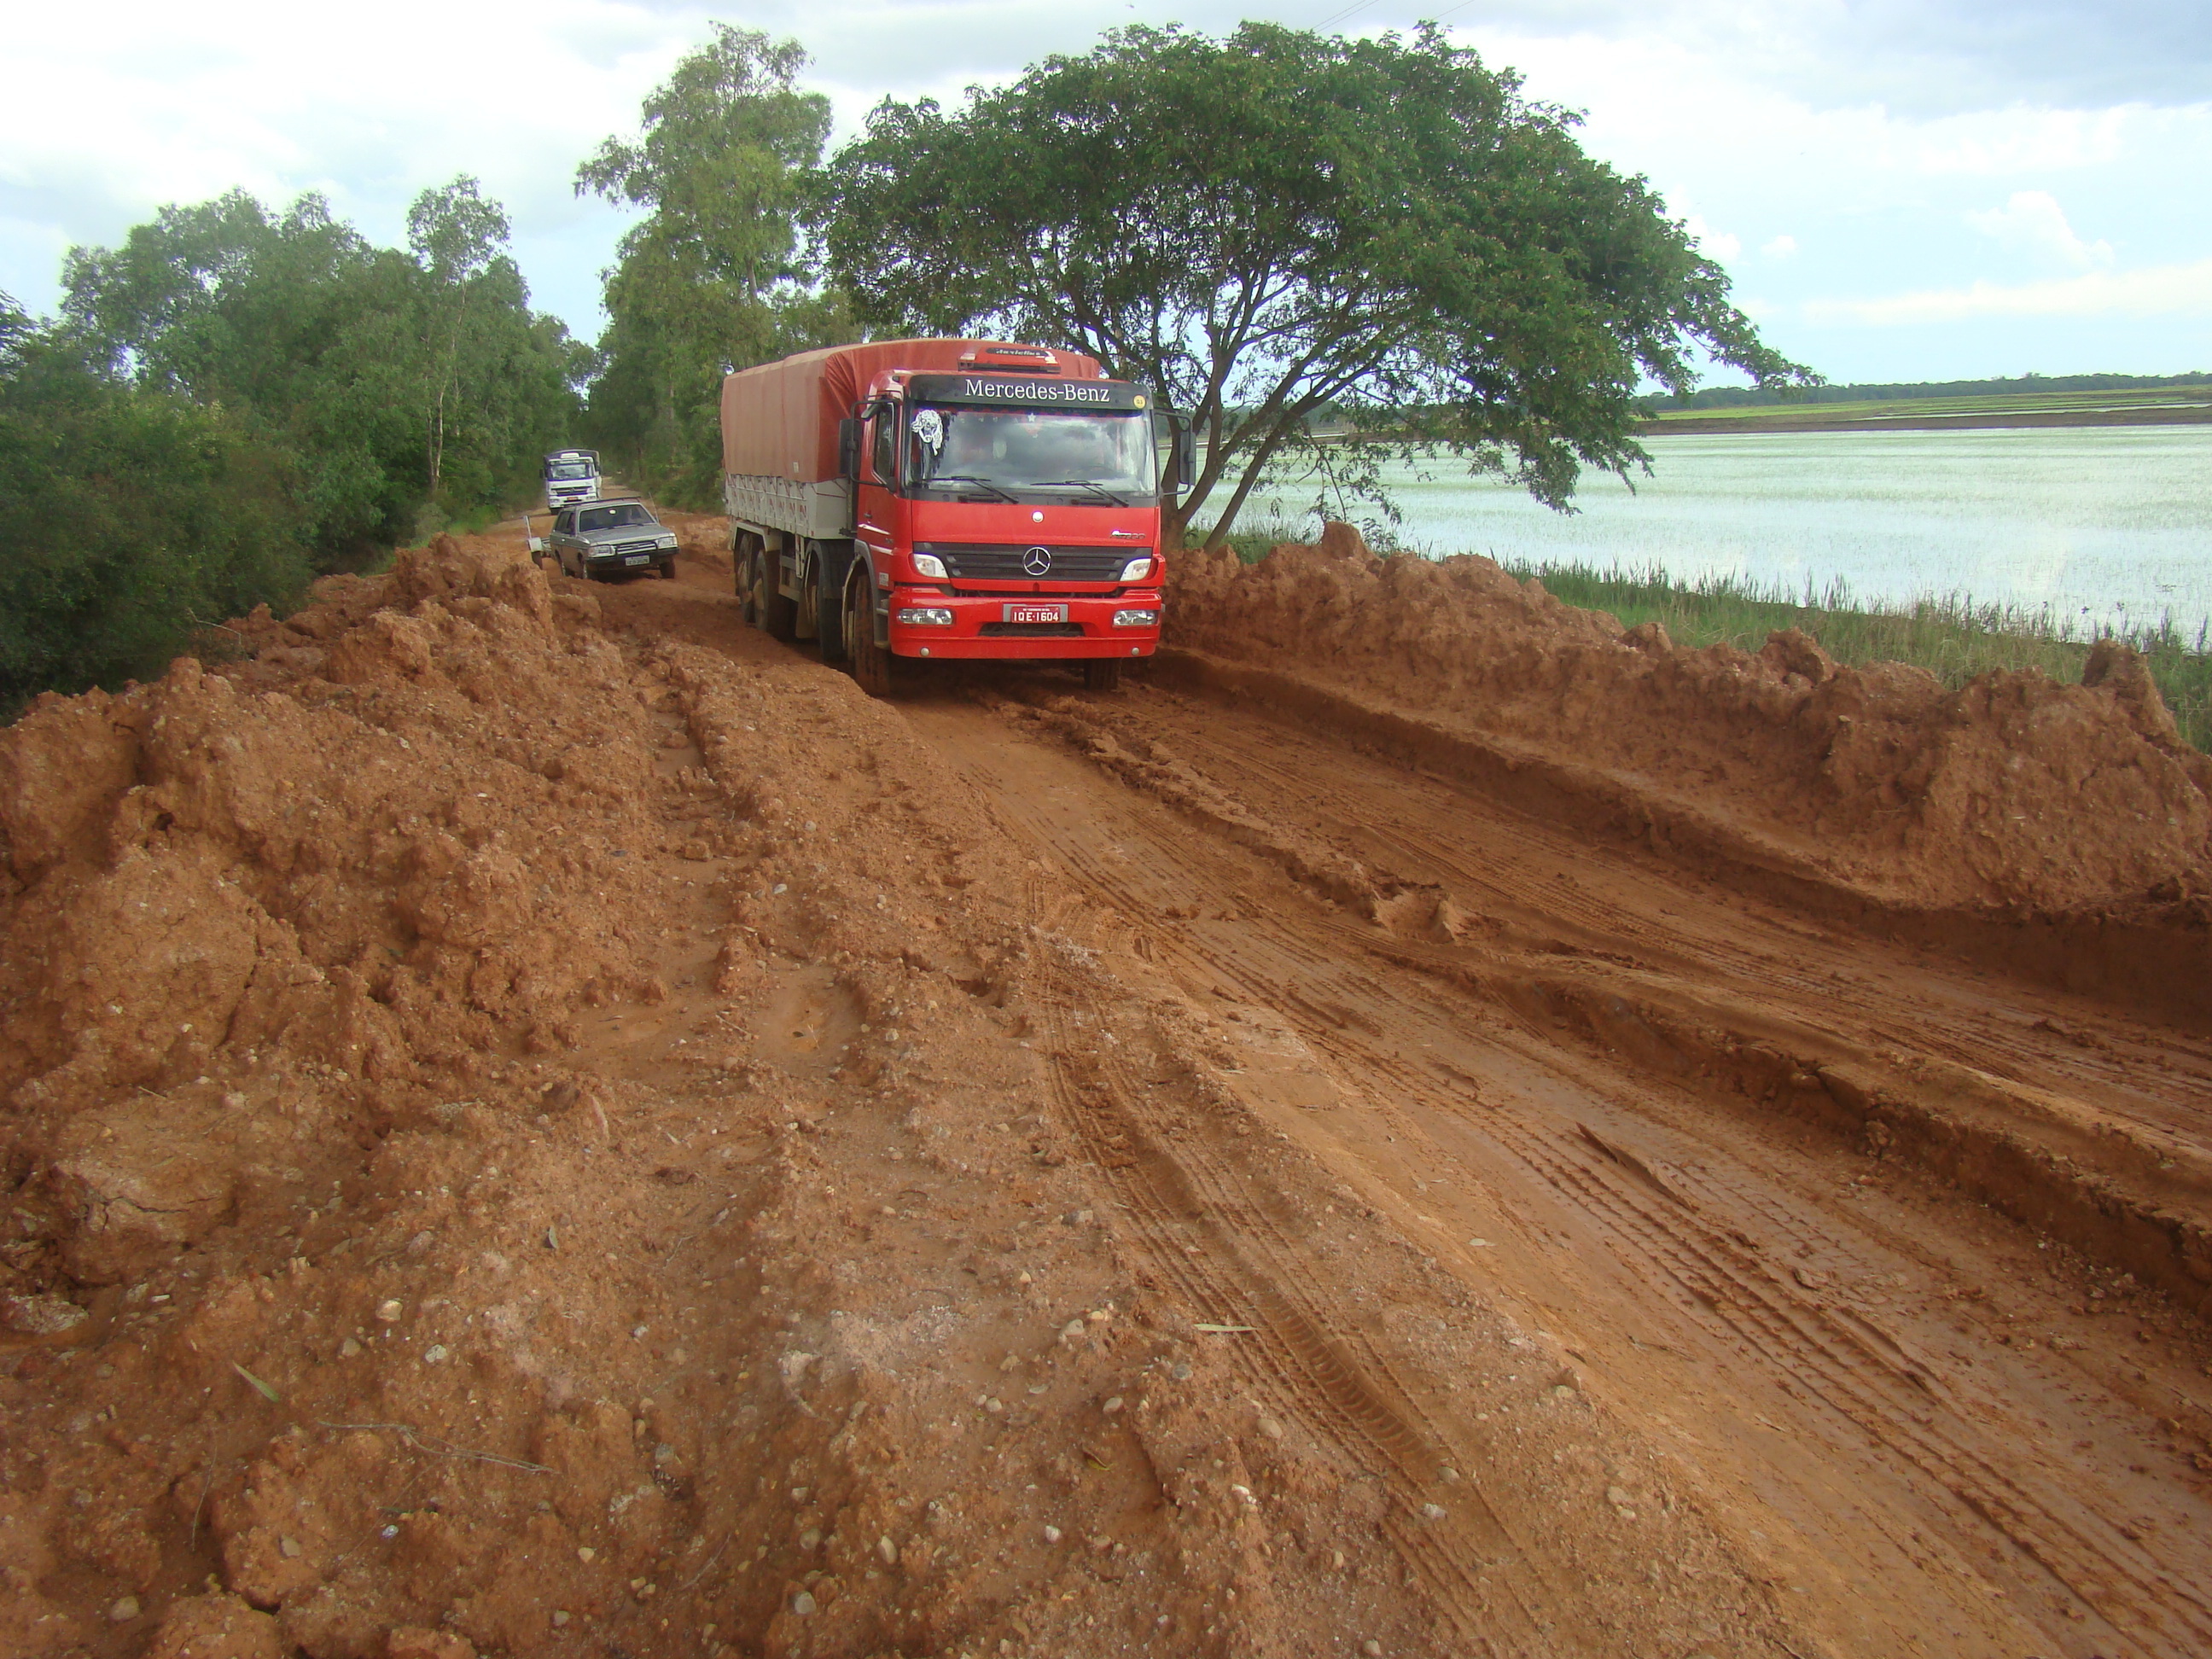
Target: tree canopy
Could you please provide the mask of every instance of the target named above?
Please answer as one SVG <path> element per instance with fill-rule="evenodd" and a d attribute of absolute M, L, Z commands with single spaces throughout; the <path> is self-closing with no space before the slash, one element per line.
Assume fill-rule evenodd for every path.
<path fill-rule="evenodd" d="M 807 56 L 797 43 L 716 22 L 712 41 L 685 58 L 642 105 L 641 132 L 633 139 L 608 138 L 578 170 L 575 189 L 647 210 L 624 238 L 605 289 L 610 324 L 601 343 L 606 367 L 591 392 L 594 430 L 635 482 L 701 506 L 720 495 L 719 387 L 729 370 L 850 335 L 837 301 L 814 290 L 797 211 L 805 179 L 821 160 L 831 119 L 828 98 L 796 86 Z"/>
<path fill-rule="evenodd" d="M 1425 25 L 1411 39 L 1348 40 L 1250 22 L 1221 40 L 1171 27 L 1116 29 L 1085 57 L 1053 56 L 1003 89 L 972 89 L 961 108 L 886 100 L 828 167 L 818 208 L 830 274 L 872 328 L 1042 339 L 1082 348 L 1192 415 L 1206 447 L 1182 517 L 1212 512 L 1217 544 L 1267 468 L 1313 442 L 1313 420 L 1325 411 L 1348 417 L 1359 435 L 1339 458 L 1370 491 L 1380 451 L 1443 448 L 1565 508 L 1584 465 L 1626 475 L 1649 462 L 1635 439 L 1636 392 L 1645 381 L 1686 392 L 1702 355 L 1771 385 L 1813 378 L 1766 346 L 1728 297 L 1729 285 L 1642 177 L 1625 177 L 1582 151 L 1571 114 L 1523 98 L 1518 80 Z"/>
<path fill-rule="evenodd" d="M 310 194 L 278 216 L 242 191 L 196 206 L 164 208 L 112 249 L 74 249 L 64 265 L 64 322 L 100 369 L 138 386 L 226 410 L 265 443 L 283 450 L 296 472 L 309 539 L 326 568 L 357 562 L 407 538 L 426 501 L 454 517 L 495 508 L 533 483 L 543 450 L 570 439 L 580 407 L 575 390 L 592 359 L 556 320 L 531 312 L 520 275 L 506 252 L 507 216 L 469 178 L 420 194 L 409 214 L 410 252 L 375 248 Z"/>

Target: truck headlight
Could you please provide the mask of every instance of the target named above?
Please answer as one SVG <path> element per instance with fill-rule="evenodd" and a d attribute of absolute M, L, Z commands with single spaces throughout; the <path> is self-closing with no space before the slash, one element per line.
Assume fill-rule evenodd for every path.
<path fill-rule="evenodd" d="M 1146 556 L 1129 560 L 1121 570 L 1119 580 L 1124 584 L 1144 580 L 1152 575 L 1154 562 L 1152 557 Z"/>
<path fill-rule="evenodd" d="M 918 553 L 913 556 L 913 561 L 917 574 L 921 578 L 938 580 L 949 580 L 949 574 L 944 562 L 935 556 Z"/>
<path fill-rule="evenodd" d="M 1113 626 L 1119 628 L 1148 628 L 1158 626 L 1160 613 L 1157 609 L 1125 609 L 1116 611 L 1113 617 Z"/>
<path fill-rule="evenodd" d="M 895 612 L 895 620 L 901 625 L 914 626 L 950 627 L 954 623 L 953 613 L 949 608 L 902 608 Z"/>

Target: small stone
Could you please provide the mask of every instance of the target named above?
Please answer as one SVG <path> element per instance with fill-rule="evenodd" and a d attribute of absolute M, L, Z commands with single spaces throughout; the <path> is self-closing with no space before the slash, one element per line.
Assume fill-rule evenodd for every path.
<path fill-rule="evenodd" d="M 801 1533 L 798 1541 L 802 1550 L 811 1553 L 819 1546 L 823 1535 L 818 1528 L 809 1528 Z"/>
<path fill-rule="evenodd" d="M 288 1535 L 280 1538 L 279 1546 L 281 1554 L 286 1559 L 297 1559 L 303 1553 L 303 1547 L 296 1538 Z"/>
<path fill-rule="evenodd" d="M 634 1340 L 642 1340 L 647 1333 L 649 1328 L 645 1324 L 641 1323 L 633 1327 L 629 1334 Z"/>
<path fill-rule="evenodd" d="M 1172 1379 L 1177 1382 L 1188 1382 L 1193 1375 L 1192 1369 L 1188 1363 L 1178 1362 L 1171 1369 L 1170 1373 Z"/>
<path fill-rule="evenodd" d="M 1071 1319 L 1062 1328 L 1060 1334 L 1062 1342 L 1072 1342 L 1080 1338 L 1085 1333 L 1085 1322 L 1080 1319 Z"/>
<path fill-rule="evenodd" d="M 378 1321 L 388 1324 L 397 1322 L 402 1316 L 404 1304 L 396 1297 L 381 1302 L 376 1308 L 374 1316 Z"/>
<path fill-rule="evenodd" d="M 358 1356 L 362 1351 L 361 1344 L 349 1335 L 342 1341 L 338 1352 L 341 1358 L 351 1358 Z"/>
<path fill-rule="evenodd" d="M 1473 1237 L 1467 1241 L 1469 1249 L 1486 1249 L 1494 1248 L 1492 1242 L 1480 1237 Z"/>
<path fill-rule="evenodd" d="M 1111 1321 L 1112 1316 L 1110 1311 L 1101 1310 L 1091 1310 L 1085 1316 L 1090 1324 L 1103 1324 Z"/>
<path fill-rule="evenodd" d="M 137 1618 L 141 1612 L 141 1605 L 136 1595 L 125 1595 L 115 1601 L 107 1610 L 112 1621 L 118 1623 L 129 1622 Z"/>
<path fill-rule="evenodd" d="M 580 1562 L 588 1565 L 596 1559 L 596 1551 L 593 1547 L 585 1546 L 578 1547 L 577 1554 Z"/>
<path fill-rule="evenodd" d="M 1383 1652 L 1382 1647 L 1379 1641 L 1370 1638 L 1363 1643 L 1362 1652 L 1369 1659 L 1380 1659 Z"/>
<path fill-rule="evenodd" d="M 1003 1402 L 996 1397 L 987 1397 L 983 1402 L 983 1407 L 987 1412 L 995 1415 L 1004 1413 L 1005 1407 Z"/>
<path fill-rule="evenodd" d="M 1431 1522 L 1443 1519 L 1447 1512 L 1443 1506 L 1433 1503 L 1429 1503 L 1423 1505 L 1420 1511 L 1422 1517 Z"/>
<path fill-rule="evenodd" d="M 811 1593 L 802 1589 L 793 1597 L 790 1608 L 795 1615 L 802 1617 L 810 1616 L 817 1611 L 817 1605 L 815 1598 Z"/>
<path fill-rule="evenodd" d="M 1263 1413 L 1257 1418 L 1256 1426 L 1259 1432 L 1269 1440 L 1280 1441 L 1285 1437 L 1285 1429 L 1280 1422 L 1272 1417 Z"/>
<path fill-rule="evenodd" d="M 1575 1388 L 1569 1384 L 1560 1383 L 1553 1385 L 1549 1391 L 1552 1398 L 1564 1402 L 1573 1400 L 1577 1393 Z"/>
<path fill-rule="evenodd" d="M 1043 1535 L 1046 1542 L 1049 1545 L 1055 1545 L 1060 1541 L 1063 1535 L 1061 1529 L 1053 1525 L 1046 1525 L 1043 1529 Z"/>
<path fill-rule="evenodd" d="M 1793 1277 L 1800 1285 L 1809 1290 L 1820 1290 L 1826 1287 L 1830 1282 L 1830 1277 L 1825 1271 L 1800 1265 L 1793 1269 Z"/>
<path fill-rule="evenodd" d="M 887 1534 L 879 1539 L 877 1547 L 877 1553 L 885 1566 L 896 1566 L 899 1559 L 899 1551 L 896 1543 Z"/>
<path fill-rule="evenodd" d="M 1103 1404 L 1102 1409 L 1104 1413 L 1109 1415 L 1117 1413 L 1123 1409 L 1125 1402 L 1123 1396 L 1118 1395 L 1109 1397 Z"/>
<path fill-rule="evenodd" d="M 556 1609 L 551 1613 L 550 1620 L 556 1628 L 564 1627 L 569 1623 L 571 1616 L 568 1611 Z"/>
<path fill-rule="evenodd" d="M 1332 1551 L 1331 1562 L 1334 1570 L 1341 1571 L 1346 1564 L 1346 1557 L 1341 1550 Z"/>
<path fill-rule="evenodd" d="M 46 1294 L 0 1297 L 0 1328 L 27 1336 L 56 1335 L 74 1328 L 89 1316 L 88 1310 L 58 1295 Z"/>
<path fill-rule="evenodd" d="M 444 1344 L 433 1344 L 423 1352 L 422 1363 L 433 1365 L 443 1364 L 450 1356 L 448 1348 Z"/>

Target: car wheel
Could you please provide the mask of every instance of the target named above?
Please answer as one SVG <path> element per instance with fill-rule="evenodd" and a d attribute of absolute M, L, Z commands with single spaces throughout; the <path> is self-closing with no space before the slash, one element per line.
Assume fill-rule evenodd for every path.
<path fill-rule="evenodd" d="M 672 558 L 660 562 L 658 568 L 658 573 L 660 579 L 666 580 L 674 580 L 677 575 L 674 559 Z"/>
<path fill-rule="evenodd" d="M 1085 660 L 1083 665 L 1083 679 L 1086 690 L 1099 692 L 1110 691 L 1118 688 L 1121 678 L 1122 662 L 1115 659 L 1093 659 Z"/>

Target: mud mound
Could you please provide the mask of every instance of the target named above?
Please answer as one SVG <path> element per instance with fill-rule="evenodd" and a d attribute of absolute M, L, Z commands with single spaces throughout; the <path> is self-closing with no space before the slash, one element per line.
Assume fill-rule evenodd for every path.
<path fill-rule="evenodd" d="M 1925 671 L 1895 664 L 1842 668 L 1797 630 L 1774 634 L 1760 652 L 1676 647 L 1656 623 L 1623 631 L 1610 616 L 1569 606 L 1483 557 L 1375 557 L 1349 526 L 1331 524 L 1319 545 L 1282 544 L 1249 568 L 1228 553 L 1186 555 L 1173 565 L 1170 642 L 1223 660 L 1265 666 L 1480 736 L 1515 763 L 1596 774 L 1595 786 L 1650 802 L 1655 840 L 1677 826 L 1781 866 L 1814 871 L 1894 905 L 2069 913 L 2177 905 L 2200 910 L 2212 882 L 2212 762 L 2183 743 L 2139 659 L 2117 644 L 2100 648 L 2081 686 L 2060 685 L 2036 672 L 1990 673 L 1954 692 Z"/>
<path fill-rule="evenodd" d="M 246 618 L 248 660 L 178 663 L 158 684 L 42 702 L 0 737 L 0 1164 L 11 1194 L 0 1262 L 0 1651 L 466 1658 L 474 1653 L 1280 1653 L 1431 1643 L 1433 1603 L 1399 1590 L 1391 1537 L 1419 1498 L 1239 1397 L 1231 1362 L 1132 1261 L 1097 1171 L 1050 1104 L 1063 1086 L 1030 1040 L 1097 971 L 1082 948 L 1023 921 L 1021 862 L 888 711 L 835 674 L 605 631 L 585 585 L 546 577 L 514 544 L 442 539 L 376 580 L 334 580 L 294 619 Z M 1117 1058 L 1167 1089 L 1195 1088 L 1182 1060 L 1118 1017 Z M 1194 1093 L 1189 1132 L 1245 1136 L 1243 1116 Z M 1627 1583 L 1630 1559 L 1599 1537 L 1588 1577 Z M 1669 1520 L 1688 1556 L 1717 1547 Z M 665 603 L 651 583 L 609 603 Z"/>

